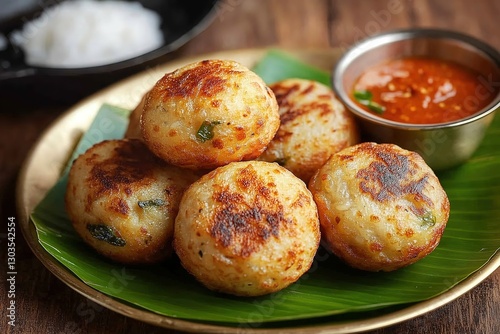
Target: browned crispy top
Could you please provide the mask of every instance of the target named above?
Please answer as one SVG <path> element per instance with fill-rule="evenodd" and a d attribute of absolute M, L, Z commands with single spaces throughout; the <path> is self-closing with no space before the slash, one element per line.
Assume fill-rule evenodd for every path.
<path fill-rule="evenodd" d="M 423 173 L 417 173 L 418 166 L 408 158 L 409 157 L 394 150 L 388 145 L 379 145 L 377 150 L 374 145 L 359 145 L 359 150 L 363 151 L 376 159 L 370 163 L 368 167 L 358 171 L 356 177 L 361 179 L 359 186 L 361 191 L 368 194 L 375 200 L 380 202 L 403 197 L 407 195 L 411 196 L 416 200 L 431 205 L 432 201 L 423 191 L 428 181 L 429 175 L 426 174 L 416 179 L 414 175 L 420 175 Z"/>
<path fill-rule="evenodd" d="M 321 117 L 334 112 L 333 108 L 330 102 L 333 96 L 334 95 L 319 95 L 316 100 L 305 103 L 301 100 L 301 96 L 305 96 L 311 92 L 314 88 L 314 83 L 311 82 L 308 86 L 302 86 L 298 83 L 292 85 L 280 82 L 278 82 L 270 86 L 274 93 L 279 106 L 286 111 L 281 113 L 280 118 L 281 124 L 285 124 L 292 121 L 298 117 L 313 112 L 320 112 Z"/>
<path fill-rule="evenodd" d="M 130 140 L 120 142 L 109 156 L 104 159 L 96 152 L 86 159 L 86 165 L 93 165 L 87 180 L 87 185 L 93 190 L 96 195 L 107 193 L 121 189 L 127 194 L 131 194 L 135 184 L 148 184 L 154 181 L 153 169 L 157 168 L 161 162 L 151 153 L 147 149 L 141 140 Z M 105 145 L 105 141 L 96 145 Z"/>
<path fill-rule="evenodd" d="M 164 98 L 179 97 L 192 97 L 199 96 L 212 97 L 225 89 L 227 78 L 230 74 L 239 72 L 230 63 L 218 60 L 204 60 L 189 68 L 182 69 L 167 74 L 156 84 L 154 89 L 160 91 Z"/>
<path fill-rule="evenodd" d="M 230 191 L 228 186 L 220 187 L 214 193 L 213 198 L 215 202 L 219 204 L 214 215 L 214 222 L 210 229 L 210 234 L 222 247 L 230 249 L 237 256 L 246 257 L 255 251 L 271 237 L 280 238 L 280 232 L 289 222 L 284 216 L 283 207 L 276 195 L 276 185 L 271 182 L 267 183 L 263 178 L 259 177 L 251 165 L 238 172 L 236 183 L 238 189 Z"/>

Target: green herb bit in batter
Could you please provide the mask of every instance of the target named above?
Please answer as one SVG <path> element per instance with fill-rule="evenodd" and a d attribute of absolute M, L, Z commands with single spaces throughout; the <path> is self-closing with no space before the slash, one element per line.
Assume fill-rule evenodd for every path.
<path fill-rule="evenodd" d="M 125 240 L 115 235 L 115 232 L 113 228 L 103 224 L 87 224 L 87 228 L 92 236 L 93 237 L 99 240 L 107 242 L 112 245 L 122 247 L 126 245 Z"/>
<path fill-rule="evenodd" d="M 144 208 L 150 207 L 153 206 L 163 206 L 165 203 L 165 201 L 161 199 L 157 198 L 159 199 L 154 199 L 142 201 L 138 201 L 138 203 L 139 207 Z"/>
<path fill-rule="evenodd" d="M 422 223 L 421 226 L 424 227 L 431 227 L 435 225 L 436 221 L 436 219 L 433 213 L 429 211 L 428 210 L 421 218 Z"/>
<path fill-rule="evenodd" d="M 219 121 L 204 121 L 198 130 L 196 134 L 196 137 L 198 141 L 203 142 L 210 140 L 214 137 L 214 135 L 213 130 L 215 126 L 220 124 L 223 122 Z"/>

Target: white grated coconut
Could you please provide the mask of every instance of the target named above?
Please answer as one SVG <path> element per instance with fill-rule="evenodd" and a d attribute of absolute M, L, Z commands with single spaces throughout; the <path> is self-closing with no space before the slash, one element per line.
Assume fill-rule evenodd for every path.
<path fill-rule="evenodd" d="M 63 2 L 44 11 L 40 17 L 24 25 L 23 29 L 12 34 L 12 42 L 22 48 L 26 55 L 26 62 L 31 65 L 48 67 L 67 68 L 89 67 L 108 64 L 132 58 L 153 50 L 161 46 L 163 42 L 163 36 L 160 29 L 161 19 L 157 13 L 145 8 L 137 2 L 113 1 L 78 0 Z"/>

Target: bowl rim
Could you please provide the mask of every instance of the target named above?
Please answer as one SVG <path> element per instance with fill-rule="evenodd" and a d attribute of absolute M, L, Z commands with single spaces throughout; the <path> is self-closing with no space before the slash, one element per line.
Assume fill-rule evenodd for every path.
<path fill-rule="evenodd" d="M 341 57 L 332 71 L 331 80 L 331 84 L 334 91 L 337 96 L 350 111 L 356 116 L 372 123 L 397 129 L 412 130 L 428 130 L 449 128 L 460 126 L 471 123 L 483 118 L 496 111 L 500 106 L 500 88 L 497 92 L 496 97 L 486 106 L 477 112 L 467 117 L 452 121 L 437 123 L 422 124 L 406 123 L 388 120 L 367 111 L 356 105 L 348 95 L 342 84 L 342 78 L 344 73 L 348 66 L 360 56 L 373 49 L 393 43 L 405 40 L 424 38 L 454 40 L 466 44 L 481 53 L 493 63 L 500 67 L 500 52 L 487 43 L 472 36 L 456 31 L 444 29 L 430 28 L 410 28 L 408 29 L 399 29 L 387 31 L 370 36 L 351 46 Z"/>

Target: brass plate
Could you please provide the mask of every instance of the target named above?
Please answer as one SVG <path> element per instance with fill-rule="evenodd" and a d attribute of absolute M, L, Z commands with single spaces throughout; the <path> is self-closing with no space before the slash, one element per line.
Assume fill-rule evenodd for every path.
<path fill-rule="evenodd" d="M 446 292 L 428 300 L 414 304 L 402 309 L 366 319 L 342 322 L 322 323 L 303 326 L 280 328 L 241 328 L 188 321 L 164 316 L 123 303 L 91 288 L 80 280 L 41 247 L 38 241 L 36 230 L 29 217 L 34 208 L 58 179 L 77 141 L 90 125 L 101 105 L 105 103 L 129 109 L 134 108 L 143 96 L 163 74 L 195 61 L 212 58 L 233 59 L 251 68 L 265 53 L 267 49 L 246 49 L 242 50 L 227 51 L 179 59 L 140 73 L 117 83 L 87 98 L 65 112 L 46 130 L 30 152 L 22 168 L 17 187 L 17 203 L 19 214 L 19 224 L 25 239 L 36 256 L 53 274 L 74 290 L 93 301 L 107 308 L 123 315 L 161 327 L 192 332 L 222 333 L 316 333 L 321 330 L 327 333 L 355 333 L 385 327 L 416 317 L 438 308 L 462 295 L 473 288 L 485 279 L 500 266 L 500 253 L 495 254 L 490 261 L 479 270 Z M 307 63 L 330 71 L 341 54 L 339 49 L 287 51 Z"/>

